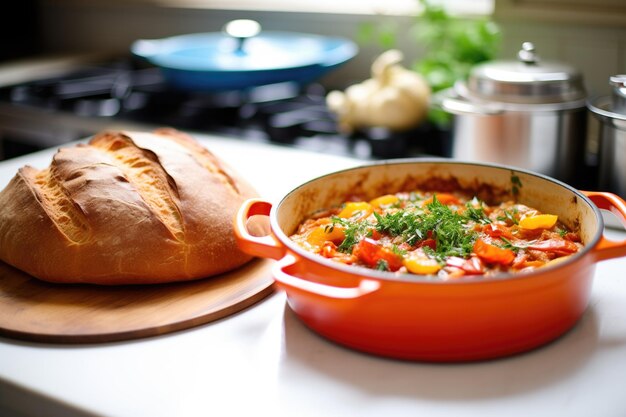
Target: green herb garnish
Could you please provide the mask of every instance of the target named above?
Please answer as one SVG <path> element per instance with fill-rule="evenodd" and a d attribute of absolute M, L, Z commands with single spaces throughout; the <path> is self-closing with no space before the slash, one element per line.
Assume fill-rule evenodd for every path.
<path fill-rule="evenodd" d="M 501 246 L 502 248 L 511 250 L 515 253 L 517 254 L 518 253 L 520 249 L 524 249 L 524 248 L 520 246 L 514 245 L 511 241 L 504 237 L 500 237 L 500 238 L 503 243 Z"/>
<path fill-rule="evenodd" d="M 354 246 L 356 244 L 363 238 L 371 235 L 372 224 L 366 221 L 352 221 L 348 219 L 344 219 L 339 217 L 331 217 L 332 227 L 339 223 L 344 229 L 344 233 L 345 237 L 341 244 L 337 248 L 340 252 L 347 253 L 351 253 Z"/>
<path fill-rule="evenodd" d="M 491 223 L 491 221 L 484 212 L 483 206 L 475 207 L 473 206 L 480 202 L 475 198 L 471 201 L 466 203 L 466 210 L 464 215 L 468 218 L 477 222 L 481 224 L 487 224 Z"/>
<path fill-rule="evenodd" d="M 381 215 L 374 213 L 378 223 L 374 226 L 379 232 L 389 234 L 393 236 L 401 236 L 405 242 L 412 245 L 428 237 L 430 230 L 432 238 L 436 241 L 435 257 L 442 258 L 448 256 L 470 256 L 477 233 L 471 230 L 471 225 L 476 222 L 475 217 L 481 218 L 478 209 L 469 213 L 460 214 L 438 201 L 434 194 L 432 203 L 428 204 L 426 210 L 402 211 Z"/>
<path fill-rule="evenodd" d="M 522 188 L 522 184 L 520 178 L 513 172 L 511 172 L 511 176 L 510 180 L 512 185 L 511 191 L 514 198 L 518 198 L 517 197 L 519 193 L 519 189 Z"/>
<path fill-rule="evenodd" d="M 381 271 L 389 271 L 389 267 L 387 261 L 383 259 L 379 259 L 376 264 L 375 269 Z"/>
<path fill-rule="evenodd" d="M 499 216 L 498 215 L 497 220 L 502 221 L 507 221 L 513 224 L 517 225 L 519 222 L 517 218 L 518 211 L 516 207 L 513 207 L 510 211 L 505 209 L 503 212 L 504 216 Z"/>

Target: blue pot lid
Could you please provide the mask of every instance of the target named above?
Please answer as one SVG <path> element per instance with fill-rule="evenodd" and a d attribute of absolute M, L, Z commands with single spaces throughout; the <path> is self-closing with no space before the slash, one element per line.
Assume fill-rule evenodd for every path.
<path fill-rule="evenodd" d="M 329 66 L 340 64 L 350 59 L 356 55 L 358 48 L 352 41 L 342 38 L 292 32 L 264 31 L 259 34 L 246 40 L 241 44 L 239 39 L 220 32 L 189 34 L 154 40 L 137 40 L 131 47 L 132 53 L 146 59 L 153 64 L 166 68 L 193 71 L 228 72 L 243 72 L 287 69 L 318 65 Z"/>

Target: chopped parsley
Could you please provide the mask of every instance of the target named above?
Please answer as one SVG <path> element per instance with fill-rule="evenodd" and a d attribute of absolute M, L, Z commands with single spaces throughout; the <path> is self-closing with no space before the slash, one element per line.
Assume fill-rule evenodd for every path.
<path fill-rule="evenodd" d="M 337 248 L 340 252 L 347 253 L 351 253 L 354 246 L 363 238 L 371 235 L 372 224 L 367 221 L 357 221 L 336 217 L 331 217 L 332 225 L 329 226 L 331 231 L 335 224 L 340 224 L 344 229 L 345 237 L 342 243 Z"/>
<path fill-rule="evenodd" d="M 376 270 L 383 271 L 389 271 L 389 268 L 388 263 L 386 260 L 382 259 L 379 259 L 375 267 Z"/>
<path fill-rule="evenodd" d="M 497 220 L 502 221 L 509 222 L 516 225 L 520 223 L 519 222 L 517 218 L 518 210 L 514 206 L 511 210 L 503 210 L 503 212 L 504 216 L 498 216 Z"/>
<path fill-rule="evenodd" d="M 413 245 L 431 236 L 436 242 L 436 248 L 435 255 L 439 258 L 450 256 L 469 256 L 477 236 L 471 227 L 475 222 L 485 221 L 486 217 L 481 209 L 466 210 L 462 215 L 438 201 L 435 194 L 431 203 L 427 204 L 425 209 L 414 208 L 414 210 L 382 214 L 374 213 L 377 223 L 374 227 L 381 233 L 386 233 L 392 236 L 401 236 L 406 243 Z"/>
<path fill-rule="evenodd" d="M 518 245 L 514 245 L 510 240 L 502 236 L 500 236 L 500 240 L 504 243 L 501 246 L 502 248 L 511 250 L 515 253 L 517 254 L 518 253 L 520 249 L 524 249 L 524 247 Z"/>
<path fill-rule="evenodd" d="M 466 203 L 466 209 L 464 215 L 469 219 L 481 224 L 487 224 L 492 222 L 485 213 L 483 208 L 478 199 L 475 198 L 471 201 Z M 478 207 L 474 207 L 475 203 L 480 205 Z"/>

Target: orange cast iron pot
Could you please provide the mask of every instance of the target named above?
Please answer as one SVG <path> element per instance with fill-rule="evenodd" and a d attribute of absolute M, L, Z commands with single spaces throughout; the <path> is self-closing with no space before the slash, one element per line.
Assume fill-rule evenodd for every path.
<path fill-rule="evenodd" d="M 326 175 L 301 185 L 286 195 L 276 207 L 260 198 L 244 202 L 235 219 L 235 234 L 241 249 L 250 254 L 280 260 L 273 265 L 274 280 L 286 293 L 289 306 L 306 325 L 323 336 L 338 343 L 364 352 L 402 359 L 432 361 L 466 361 L 499 357 L 529 350 L 553 340 L 571 328 L 583 314 L 588 304 L 596 262 L 626 255 L 626 242 L 613 242 L 603 236 L 603 218 L 598 208 L 613 211 L 626 225 L 626 202 L 614 194 L 598 192 L 581 192 L 546 176 L 505 166 L 435 160 L 395 160 L 354 168 Z M 342 203 L 348 196 L 359 195 L 367 199 L 385 194 L 422 188 L 435 182 L 478 193 L 487 191 L 504 199 L 511 198 L 513 174 L 522 181 L 517 194 L 517 201 L 547 213 L 557 214 L 566 225 L 578 229 L 585 246 L 581 251 L 560 263 L 527 273 L 505 274 L 489 277 L 474 277 L 445 281 L 423 276 L 401 275 L 340 264 L 303 250 L 288 238 L 303 220 L 314 211 Z M 265 236 L 253 236 L 247 228 L 248 219 L 256 215 L 269 216 L 271 233 Z"/>

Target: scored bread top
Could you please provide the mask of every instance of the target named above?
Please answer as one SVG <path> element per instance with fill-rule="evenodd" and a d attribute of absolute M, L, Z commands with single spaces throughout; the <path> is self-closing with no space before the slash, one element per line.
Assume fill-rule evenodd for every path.
<path fill-rule="evenodd" d="M 153 132 L 104 132 L 95 136 L 89 143 L 60 149 L 54 156 L 50 166 L 42 170 L 24 166 L 0 194 L 0 259 L 40 279 L 55 282 L 80 282 L 104 284 L 157 283 L 197 279 L 232 270 L 251 259 L 237 248 L 232 229 L 232 218 L 243 201 L 257 195 L 251 186 L 210 152 L 189 136 L 171 129 L 160 129 Z"/>

